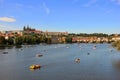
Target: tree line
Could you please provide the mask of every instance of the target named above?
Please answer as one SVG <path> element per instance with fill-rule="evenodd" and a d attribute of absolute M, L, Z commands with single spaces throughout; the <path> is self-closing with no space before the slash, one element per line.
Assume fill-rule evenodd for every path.
<path fill-rule="evenodd" d="M 27 35 L 22 36 L 10 37 L 7 39 L 4 38 L 6 37 L 0 36 L 0 44 L 5 45 L 16 45 L 29 44 L 33 44 L 46 43 L 50 44 L 51 42 L 51 37 L 47 37 L 43 35 L 39 36 Z"/>
<path fill-rule="evenodd" d="M 75 36 L 88 37 L 107 37 L 114 36 L 114 34 L 110 34 L 110 35 L 103 33 L 93 33 L 89 34 L 85 33 L 74 34 L 76 33 L 71 33 L 68 35 Z"/>

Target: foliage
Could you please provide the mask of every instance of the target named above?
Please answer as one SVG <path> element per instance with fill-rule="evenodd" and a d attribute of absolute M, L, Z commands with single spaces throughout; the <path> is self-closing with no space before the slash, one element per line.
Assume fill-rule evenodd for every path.
<path fill-rule="evenodd" d="M 16 37 L 15 40 L 15 44 L 17 45 L 21 45 L 23 42 L 23 38 L 21 37 Z"/>
<path fill-rule="evenodd" d="M 10 45 L 14 44 L 14 40 L 11 36 L 10 39 L 9 37 L 7 41 L 6 39 L 7 44 Z"/>
<path fill-rule="evenodd" d="M 118 49 L 119 51 L 120 49 L 120 41 L 115 41 L 117 42 L 113 42 L 112 45 L 114 47 Z"/>
<path fill-rule="evenodd" d="M 87 37 L 108 37 L 109 35 L 108 34 L 100 33 L 94 33 L 90 34 L 82 33 L 76 34 L 72 33 L 68 35 L 76 36 Z"/>
<path fill-rule="evenodd" d="M 50 44 L 51 44 L 51 37 L 47 37 L 45 40 L 45 43 Z"/>
<path fill-rule="evenodd" d="M 67 44 L 68 43 L 72 43 L 72 36 L 67 36 L 66 39 Z"/>
<path fill-rule="evenodd" d="M 5 38 L 2 36 L 0 36 L 0 44 L 5 44 L 6 42 Z"/>

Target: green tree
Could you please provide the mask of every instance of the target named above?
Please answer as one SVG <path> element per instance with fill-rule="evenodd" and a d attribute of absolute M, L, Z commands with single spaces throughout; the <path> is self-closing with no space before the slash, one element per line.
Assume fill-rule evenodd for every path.
<path fill-rule="evenodd" d="M 45 41 L 47 44 L 51 44 L 51 37 L 47 37 L 45 40 Z"/>
<path fill-rule="evenodd" d="M 72 43 L 72 36 L 68 36 L 67 38 L 66 36 L 66 42 L 68 43 Z"/>
<path fill-rule="evenodd" d="M 2 36 L 0 36 L 0 44 L 5 44 L 6 42 L 5 38 Z"/>
<path fill-rule="evenodd" d="M 36 43 L 39 44 L 40 42 L 40 37 L 38 37 L 40 36 L 36 37 Z"/>
<path fill-rule="evenodd" d="M 10 37 L 9 39 L 8 37 L 7 43 L 10 45 L 14 44 L 14 41 L 12 37 Z"/>
<path fill-rule="evenodd" d="M 113 42 L 112 45 L 114 47 L 118 49 L 119 51 L 120 49 L 120 41 L 115 41 L 117 42 Z"/>
<path fill-rule="evenodd" d="M 15 44 L 18 45 L 22 45 L 23 43 L 23 38 L 21 37 L 16 37 L 15 40 Z"/>
<path fill-rule="evenodd" d="M 45 35 L 41 35 L 40 38 L 40 42 L 43 43 L 44 43 L 46 39 Z"/>
<path fill-rule="evenodd" d="M 32 36 L 31 38 L 31 42 L 29 43 L 33 44 L 36 44 L 36 37 Z"/>

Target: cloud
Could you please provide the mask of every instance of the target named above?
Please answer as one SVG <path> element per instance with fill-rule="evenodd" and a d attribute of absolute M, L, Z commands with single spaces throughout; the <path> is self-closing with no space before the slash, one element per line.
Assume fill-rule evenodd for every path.
<path fill-rule="evenodd" d="M 116 3 L 120 5 L 120 0 L 111 0 L 111 1 Z"/>
<path fill-rule="evenodd" d="M 12 17 L 0 17 L 0 21 L 7 22 L 16 22 L 16 20 Z"/>
<path fill-rule="evenodd" d="M 50 14 L 50 10 L 47 6 L 45 2 L 42 4 L 45 11 L 48 16 Z"/>
<path fill-rule="evenodd" d="M 84 7 L 88 7 L 96 3 L 97 3 L 98 0 L 90 0 L 89 2 L 84 5 Z"/>

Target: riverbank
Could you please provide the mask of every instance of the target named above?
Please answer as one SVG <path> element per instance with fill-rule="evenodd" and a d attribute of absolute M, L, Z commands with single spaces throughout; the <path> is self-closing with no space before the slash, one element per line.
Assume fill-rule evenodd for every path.
<path fill-rule="evenodd" d="M 113 42 L 112 45 L 114 47 L 118 50 L 120 50 L 120 41 L 115 41 L 117 42 Z"/>
<path fill-rule="evenodd" d="M 12 45 L 0 44 L 0 48 L 9 47 L 14 47 L 15 46 L 17 48 L 21 48 L 23 46 L 21 45 Z"/>

